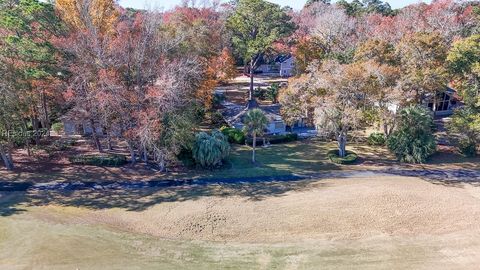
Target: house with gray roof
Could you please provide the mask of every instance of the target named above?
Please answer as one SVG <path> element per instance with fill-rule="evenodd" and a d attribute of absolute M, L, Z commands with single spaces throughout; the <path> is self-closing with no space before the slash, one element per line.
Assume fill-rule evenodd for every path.
<path fill-rule="evenodd" d="M 227 122 L 230 126 L 239 129 L 243 129 L 244 125 L 243 122 L 246 115 L 248 111 L 257 108 L 263 111 L 269 121 L 269 123 L 266 129 L 266 133 L 270 135 L 277 134 L 282 134 L 286 133 L 286 129 L 287 125 L 283 120 L 280 114 L 280 104 L 264 105 L 259 105 L 256 100 L 252 100 L 248 102 L 247 106 L 238 105 L 230 102 L 226 102 L 223 104 L 224 108 L 222 111 L 222 114 Z"/>

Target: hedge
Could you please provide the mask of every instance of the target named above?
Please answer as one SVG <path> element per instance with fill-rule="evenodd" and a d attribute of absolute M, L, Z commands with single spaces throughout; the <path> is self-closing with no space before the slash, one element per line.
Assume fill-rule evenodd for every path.
<path fill-rule="evenodd" d="M 101 166 L 112 167 L 119 167 L 124 165 L 127 163 L 127 159 L 125 156 L 121 155 L 80 155 L 78 156 L 70 157 L 69 159 L 72 164 L 83 165 Z"/>
<path fill-rule="evenodd" d="M 288 133 L 290 134 L 267 136 L 264 141 L 271 143 L 269 144 L 279 144 L 293 142 L 298 140 L 298 134 L 294 133 Z M 259 146 L 263 145 L 263 138 L 258 136 L 257 141 L 257 146 Z M 248 145 L 252 145 L 253 144 L 253 140 L 254 139 L 250 138 L 246 140 Z"/>
<path fill-rule="evenodd" d="M 346 156 L 343 158 L 339 157 L 338 149 L 336 149 L 328 152 L 328 157 L 333 163 L 338 164 L 342 164 L 344 165 L 351 164 L 355 163 L 358 158 L 358 156 L 356 153 L 349 151 L 346 152 Z"/>
<path fill-rule="evenodd" d="M 382 133 L 373 133 L 371 134 L 370 134 L 367 140 L 368 144 L 374 146 L 385 146 L 386 144 L 386 136 Z"/>
<path fill-rule="evenodd" d="M 227 140 L 231 143 L 240 144 L 244 144 L 245 142 L 246 137 L 243 131 L 240 130 L 235 128 L 225 127 L 223 127 L 219 130 L 229 139 Z"/>

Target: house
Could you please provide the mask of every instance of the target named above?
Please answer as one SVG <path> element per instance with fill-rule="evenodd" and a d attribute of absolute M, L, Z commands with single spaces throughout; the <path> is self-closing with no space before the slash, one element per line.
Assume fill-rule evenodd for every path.
<path fill-rule="evenodd" d="M 435 116 L 447 116 L 452 115 L 455 109 L 462 105 L 459 97 L 454 89 L 448 87 L 444 90 L 438 92 L 435 97 L 433 94 L 427 95 L 423 102 L 424 105 L 434 112 Z"/>
<path fill-rule="evenodd" d="M 292 77 L 295 73 L 295 58 L 291 55 L 282 55 L 277 57 L 272 61 L 266 62 L 268 61 L 263 60 L 263 63 L 254 71 L 257 73 L 279 76 L 284 77 Z"/>
<path fill-rule="evenodd" d="M 95 123 L 93 128 L 89 120 L 85 111 L 75 109 L 70 111 L 60 118 L 64 127 L 64 134 L 68 136 L 78 135 L 83 136 L 88 136 L 93 134 L 95 128 L 96 135 L 103 135 L 103 129 L 99 123 Z"/>
<path fill-rule="evenodd" d="M 294 75 L 295 69 L 295 58 L 292 56 L 287 57 L 289 58 L 283 59 L 280 63 L 280 76 L 283 77 L 290 77 Z"/>
<path fill-rule="evenodd" d="M 278 134 L 282 134 L 286 133 L 286 124 L 280 115 L 280 104 L 266 105 L 260 105 L 255 101 L 249 101 L 248 106 L 243 106 L 239 105 L 229 102 L 224 102 L 223 106 L 226 108 L 222 110 L 222 114 L 227 122 L 230 126 L 239 129 L 243 129 L 244 126 L 243 121 L 247 112 L 255 108 L 262 110 L 265 114 L 269 122 L 265 131 L 268 135 Z"/>
<path fill-rule="evenodd" d="M 434 114 L 434 116 L 443 117 L 452 115 L 455 109 L 460 107 L 463 105 L 460 98 L 455 90 L 447 86 L 445 89 L 437 92 L 436 95 L 430 94 L 425 95 L 422 100 L 422 105 L 430 109 Z M 388 105 L 388 109 L 393 113 L 397 113 L 400 108 L 400 106 L 396 101 Z"/>

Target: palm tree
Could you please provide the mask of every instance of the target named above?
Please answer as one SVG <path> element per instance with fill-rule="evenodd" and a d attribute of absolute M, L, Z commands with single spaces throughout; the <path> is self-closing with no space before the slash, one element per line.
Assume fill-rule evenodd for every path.
<path fill-rule="evenodd" d="M 268 124 L 268 120 L 264 113 L 259 109 L 254 109 L 248 111 L 245 116 L 244 121 L 244 131 L 253 137 L 253 143 L 252 162 L 255 163 L 256 161 L 255 154 L 256 146 L 256 142 L 257 136 L 261 136 L 264 135 L 264 131 Z"/>

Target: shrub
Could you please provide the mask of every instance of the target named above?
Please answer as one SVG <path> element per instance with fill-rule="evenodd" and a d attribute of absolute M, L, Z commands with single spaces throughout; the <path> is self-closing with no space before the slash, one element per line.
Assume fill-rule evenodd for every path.
<path fill-rule="evenodd" d="M 197 134 L 195 144 L 193 150 L 193 157 L 197 164 L 205 168 L 213 168 L 218 167 L 222 165 L 222 161 L 228 157 L 230 152 L 230 146 L 227 139 L 225 135 L 218 131 L 213 131 L 211 135 L 204 132 Z"/>
<path fill-rule="evenodd" d="M 388 138 L 387 145 L 391 152 L 395 154 L 399 161 L 409 163 L 424 163 L 436 150 L 436 142 L 432 130 L 433 122 L 433 118 L 429 110 L 422 106 L 414 105 L 404 109 L 400 112 L 400 116 L 398 129 Z"/>
<path fill-rule="evenodd" d="M 336 149 L 328 152 L 328 157 L 331 161 L 332 162 L 336 164 L 340 164 L 344 165 L 351 164 L 355 163 L 358 158 L 358 155 L 355 153 L 350 151 L 346 151 L 346 156 L 343 158 L 339 157 L 339 153 L 338 149 Z"/>
<path fill-rule="evenodd" d="M 298 134 L 294 133 L 288 133 L 290 134 L 280 135 L 275 135 L 271 137 L 267 138 L 271 145 L 272 144 L 279 144 L 293 142 L 298 140 Z"/>
<path fill-rule="evenodd" d="M 54 131 L 58 134 L 61 134 L 63 132 L 64 128 L 64 127 L 63 123 L 59 122 L 55 122 L 57 123 L 53 123 L 51 127 L 53 131 Z"/>
<path fill-rule="evenodd" d="M 183 148 L 177 156 L 177 159 L 187 168 L 193 169 L 194 168 L 196 163 L 193 157 L 193 151 L 194 150 L 190 149 Z"/>
<path fill-rule="evenodd" d="M 288 134 L 280 135 L 266 136 L 265 141 L 271 144 L 281 144 L 286 143 L 293 142 L 298 140 L 298 134 L 294 133 L 290 133 Z M 259 146 L 263 145 L 263 138 L 257 138 L 257 145 Z M 248 137 L 247 142 L 248 146 L 253 144 L 253 139 Z"/>
<path fill-rule="evenodd" d="M 125 156 L 121 155 L 80 155 L 78 156 L 70 157 L 69 159 L 72 164 L 83 165 L 101 166 L 112 167 L 119 167 L 124 165 L 127 163 L 127 159 Z"/>
<path fill-rule="evenodd" d="M 447 126 L 449 133 L 459 138 L 458 139 L 457 147 L 461 153 L 468 157 L 473 157 L 477 155 L 477 148 L 480 144 L 480 111 L 478 108 L 471 106 L 467 106 L 460 109 L 456 110 L 453 116 L 451 122 Z"/>
<path fill-rule="evenodd" d="M 266 89 L 265 94 L 264 93 L 265 98 L 274 103 L 277 103 L 280 90 L 280 86 L 278 83 L 274 83 Z"/>
<path fill-rule="evenodd" d="M 458 148 L 461 153 L 467 157 L 475 157 L 477 154 L 477 144 L 474 142 L 467 139 L 464 139 L 459 142 Z"/>
<path fill-rule="evenodd" d="M 225 123 L 225 121 L 223 115 L 219 112 L 207 112 L 206 115 L 207 120 L 213 125 L 215 126 L 219 126 Z"/>
<path fill-rule="evenodd" d="M 384 146 L 386 143 L 386 138 L 384 134 L 382 133 L 371 133 L 367 139 L 368 144 L 374 146 Z"/>
<path fill-rule="evenodd" d="M 254 94 L 253 92 L 254 97 L 255 97 L 261 100 L 267 100 L 272 102 L 273 103 L 277 103 L 280 90 L 281 86 L 277 83 L 273 83 L 273 84 L 266 88 L 264 88 L 258 87 L 254 89 Z"/>
<path fill-rule="evenodd" d="M 220 129 L 220 130 L 227 138 L 230 143 L 240 144 L 244 144 L 245 142 L 246 137 L 243 131 L 240 130 L 235 128 L 225 127 L 225 126 Z"/>
<path fill-rule="evenodd" d="M 266 98 L 266 90 L 260 87 L 256 87 L 258 88 L 255 88 L 253 93 L 254 97 L 255 97 L 261 100 L 265 100 Z"/>

